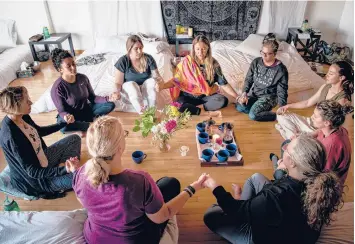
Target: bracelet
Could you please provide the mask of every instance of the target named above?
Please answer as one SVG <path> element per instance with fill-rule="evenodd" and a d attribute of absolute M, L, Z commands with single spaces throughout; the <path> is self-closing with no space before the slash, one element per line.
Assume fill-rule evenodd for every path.
<path fill-rule="evenodd" d="M 192 197 L 192 193 L 186 188 L 182 191 L 184 191 L 188 193 L 190 197 Z"/>
<path fill-rule="evenodd" d="M 191 194 L 195 194 L 196 190 L 190 185 L 187 186 L 187 188 L 193 193 Z"/>

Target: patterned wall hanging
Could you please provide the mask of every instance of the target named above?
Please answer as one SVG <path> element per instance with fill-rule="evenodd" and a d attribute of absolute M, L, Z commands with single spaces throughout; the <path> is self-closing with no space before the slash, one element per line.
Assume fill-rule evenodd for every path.
<path fill-rule="evenodd" d="M 161 1 L 162 11 L 165 27 L 169 43 L 175 43 L 175 32 L 176 24 L 180 24 L 183 26 L 192 26 L 195 33 L 204 33 L 211 41 L 216 40 L 245 40 L 251 33 L 256 33 L 262 6 L 262 1 Z"/>

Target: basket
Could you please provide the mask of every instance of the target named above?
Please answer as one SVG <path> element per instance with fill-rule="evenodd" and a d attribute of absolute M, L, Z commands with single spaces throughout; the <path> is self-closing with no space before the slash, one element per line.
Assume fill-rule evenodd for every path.
<path fill-rule="evenodd" d="M 34 71 L 32 67 L 28 67 L 26 70 L 22 71 L 21 70 L 17 71 L 16 72 L 17 78 L 24 78 L 33 77 L 35 72 Z"/>

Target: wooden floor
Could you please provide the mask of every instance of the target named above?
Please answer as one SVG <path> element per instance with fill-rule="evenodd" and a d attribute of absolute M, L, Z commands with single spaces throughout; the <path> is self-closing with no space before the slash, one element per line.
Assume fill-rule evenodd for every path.
<path fill-rule="evenodd" d="M 126 150 L 123 156 L 123 163 L 125 167 L 149 172 L 156 180 L 164 176 L 173 176 L 179 179 L 183 187 L 195 180 L 204 172 L 208 173 L 227 189 L 234 183 L 243 184 L 247 178 L 257 171 L 271 178 L 273 171 L 269 156 L 270 152 L 279 153 L 279 149 L 282 138 L 274 127 L 275 122 L 258 122 L 250 121 L 246 115 L 236 112 L 231 104 L 229 107 L 223 110 L 223 119 L 217 119 L 217 122 L 225 121 L 234 123 L 235 134 L 244 157 L 245 166 L 229 167 L 217 167 L 201 168 L 197 156 L 197 150 L 194 136 L 196 123 L 207 118 L 194 116 L 190 123 L 190 127 L 183 131 L 179 131 L 171 141 L 171 151 L 167 153 L 160 153 L 158 149 L 152 146 L 149 137 L 144 139 L 137 133 L 132 132 L 133 124 L 138 115 L 130 113 L 113 112 L 113 116 L 120 117 L 126 130 L 130 130 Z M 203 214 L 210 205 L 216 202 L 210 190 L 206 189 L 199 192 L 187 202 L 184 208 L 178 215 L 178 221 L 180 229 L 179 243 L 226 243 L 210 231 L 203 224 Z M 33 102 L 37 100 L 59 75 L 52 67 L 51 61 L 42 63 L 41 71 L 32 78 L 20 79 L 11 82 L 11 86 L 24 85 L 28 90 Z M 73 192 L 70 192 L 66 198 L 55 200 L 49 200 L 27 201 L 16 198 L 21 209 L 37 211 L 44 210 L 73 210 L 81 207 Z M 354 167 L 352 162 L 346 183 L 348 187 L 345 194 L 345 201 L 354 201 Z M 55 123 L 56 112 L 52 112 L 31 116 L 40 125 Z M 149 155 L 146 160 L 140 165 L 133 163 L 130 154 L 136 150 L 142 150 Z M 345 125 L 349 132 L 353 150 L 354 132 L 354 120 L 348 115 Z M 300 100 L 310 96 L 315 91 L 310 90 L 290 95 L 291 98 Z M 45 138 L 47 146 L 64 137 L 58 132 Z M 181 157 L 178 150 L 183 144 L 191 147 L 187 157 Z M 82 141 L 82 164 L 88 159 L 88 153 L 85 141 Z M 310 116 L 313 110 L 312 108 L 296 112 L 300 114 Z M 0 171 L 4 168 L 6 163 L 1 154 Z M 4 194 L 0 193 L 0 201 L 4 200 Z M 4 118 L 4 114 L 0 114 L 0 119 Z"/>

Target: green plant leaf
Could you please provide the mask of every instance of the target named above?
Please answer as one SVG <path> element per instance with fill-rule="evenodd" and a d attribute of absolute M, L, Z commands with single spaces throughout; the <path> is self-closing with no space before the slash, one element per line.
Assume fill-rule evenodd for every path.
<path fill-rule="evenodd" d="M 147 137 L 149 133 L 149 130 L 148 132 L 146 131 L 142 131 L 142 135 L 143 137 Z"/>
<path fill-rule="evenodd" d="M 139 120 L 135 120 L 135 125 L 138 126 L 140 125 L 140 121 Z"/>
<path fill-rule="evenodd" d="M 138 125 L 133 128 L 133 132 L 137 132 L 140 131 L 140 127 Z"/>

